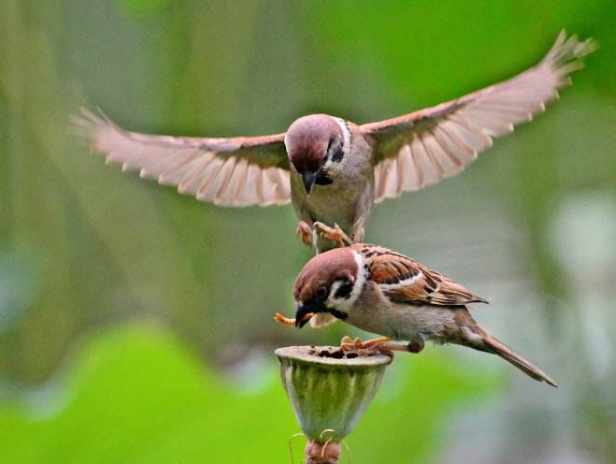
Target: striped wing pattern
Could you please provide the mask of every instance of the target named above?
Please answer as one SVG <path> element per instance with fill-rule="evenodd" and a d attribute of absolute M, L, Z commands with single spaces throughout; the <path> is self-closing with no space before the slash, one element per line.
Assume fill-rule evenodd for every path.
<path fill-rule="evenodd" d="M 591 39 L 581 42 L 574 36 L 567 38 L 563 31 L 546 57 L 536 66 L 509 80 L 446 103 L 393 119 L 361 126 L 362 130 L 373 137 L 375 144 L 375 159 L 376 203 L 391 197 L 397 197 L 405 191 L 414 191 L 439 182 L 458 173 L 476 159 L 478 153 L 492 146 L 492 139 L 512 132 L 515 125 L 532 120 L 534 114 L 545 111 L 545 104 L 557 98 L 559 89 L 570 83 L 569 74 L 583 66 L 581 59 L 597 47 Z"/>
<path fill-rule="evenodd" d="M 475 295 L 461 285 L 449 278 L 431 269 L 409 257 L 380 246 L 362 244 L 352 245 L 356 250 L 362 254 L 367 264 L 371 278 L 380 288 L 387 295 L 394 301 L 402 303 L 417 304 L 451 305 L 456 306 L 477 302 L 488 303 L 484 299 Z"/>
<path fill-rule="evenodd" d="M 82 114 L 74 123 L 92 139 L 94 148 L 106 157 L 108 163 L 121 164 L 124 171 L 139 171 L 141 178 L 156 179 L 160 184 L 175 186 L 180 193 L 194 196 L 199 200 L 223 206 L 280 205 L 291 201 L 288 159 L 284 148 L 284 134 L 260 137 L 214 138 L 177 137 L 141 134 L 124 130 L 103 115 L 98 116 L 83 109 Z"/>

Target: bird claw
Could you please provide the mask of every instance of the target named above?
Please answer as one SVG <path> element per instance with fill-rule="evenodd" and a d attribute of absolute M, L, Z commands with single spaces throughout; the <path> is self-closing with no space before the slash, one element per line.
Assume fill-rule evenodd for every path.
<path fill-rule="evenodd" d="M 423 349 L 424 345 L 423 339 L 415 339 L 406 345 L 391 343 L 389 338 L 383 337 L 373 339 L 363 342 L 357 337 L 354 339 L 346 335 L 341 341 L 340 348 L 343 352 L 356 352 L 359 357 L 368 356 L 378 354 L 389 355 L 393 360 L 394 352 L 397 351 L 412 353 L 418 353 Z"/>
<path fill-rule="evenodd" d="M 325 238 L 335 243 L 340 247 L 344 247 L 348 245 L 352 245 L 354 243 L 352 239 L 337 225 L 339 224 L 334 224 L 334 227 L 330 227 L 321 222 L 316 221 L 313 226 L 315 230 L 319 233 Z"/>
<path fill-rule="evenodd" d="M 376 353 L 391 354 L 391 350 L 388 349 L 387 344 L 390 340 L 388 337 L 382 337 L 373 339 L 363 342 L 357 337 L 354 339 L 346 335 L 341 341 L 340 347 L 343 352 L 357 352 L 358 356 L 369 356 Z"/>
<path fill-rule="evenodd" d="M 297 234 L 302 242 L 306 245 L 312 247 L 313 245 L 313 231 L 309 224 L 304 221 L 299 221 L 297 228 Z"/>

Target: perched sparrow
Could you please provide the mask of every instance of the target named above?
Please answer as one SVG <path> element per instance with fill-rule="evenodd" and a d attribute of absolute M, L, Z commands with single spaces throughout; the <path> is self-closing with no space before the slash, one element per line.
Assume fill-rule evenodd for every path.
<path fill-rule="evenodd" d="M 474 321 L 467 308 L 466 304 L 486 301 L 468 291 L 465 287 L 417 262 L 410 258 L 383 247 L 359 243 L 348 247 L 334 249 L 318 255 L 308 262 L 297 278 L 294 293 L 297 304 L 295 323 L 301 329 L 309 320 L 313 326 L 320 327 L 339 319 L 366 331 L 388 337 L 378 341 L 400 340 L 409 342 L 407 351 L 420 352 L 428 340 L 441 344 L 448 343 L 458 344 L 500 356 L 533 378 L 557 387 L 553 380 L 538 368 L 491 335 Z"/>
<path fill-rule="evenodd" d="M 492 145 L 492 138 L 512 132 L 515 124 L 531 120 L 533 115 L 544 110 L 544 104 L 558 97 L 558 89 L 569 83 L 568 74 L 582 66 L 580 59 L 596 48 L 591 39 L 581 42 L 574 36 L 567 38 L 563 31 L 545 58 L 536 66 L 509 80 L 449 102 L 392 119 L 360 126 L 336 117 L 323 114 L 305 116 L 293 122 L 286 133 L 261 137 L 201 138 L 148 135 L 125 131 L 108 119 L 86 112 L 77 122 L 87 129 L 96 149 L 106 155 L 108 163 L 121 163 L 124 170 L 140 171 L 141 177 L 157 179 L 160 184 L 176 186 L 180 193 L 194 195 L 197 199 L 225 206 L 238 206 L 284 204 L 292 201 L 300 221 L 298 229 L 306 243 L 325 249 L 333 245 L 329 239 L 339 242 L 342 231 L 354 242 L 362 241 L 365 224 L 373 203 L 434 184 L 461 171 L 476 158 L 478 153 Z M 316 222 L 326 225 L 315 227 L 325 234 L 313 234 Z"/>

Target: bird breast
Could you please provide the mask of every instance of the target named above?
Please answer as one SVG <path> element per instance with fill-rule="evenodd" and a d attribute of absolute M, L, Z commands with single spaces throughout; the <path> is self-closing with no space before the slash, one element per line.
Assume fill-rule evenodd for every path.
<path fill-rule="evenodd" d="M 301 219 L 308 222 L 320 221 L 330 226 L 338 224 L 347 234 L 351 235 L 358 219 L 368 217 L 374 198 L 374 174 L 371 156 L 372 152 L 370 146 L 362 136 L 355 133 L 351 143 L 351 149 L 343 161 L 342 170 L 336 176 L 332 176 L 332 183 L 328 185 L 314 185 L 311 194 L 307 194 L 299 174 L 292 169 L 291 174 L 291 194 L 294 206 Z"/>
<path fill-rule="evenodd" d="M 373 194 L 373 187 L 366 179 L 358 178 L 352 183 L 347 183 L 335 178 L 331 185 L 315 185 L 310 195 L 307 195 L 299 175 L 292 173 L 291 182 L 291 188 L 293 203 L 302 219 L 311 221 L 320 221 L 330 226 L 337 224 L 348 233 L 352 233 L 351 229 L 362 210 L 369 210 L 370 201 Z"/>

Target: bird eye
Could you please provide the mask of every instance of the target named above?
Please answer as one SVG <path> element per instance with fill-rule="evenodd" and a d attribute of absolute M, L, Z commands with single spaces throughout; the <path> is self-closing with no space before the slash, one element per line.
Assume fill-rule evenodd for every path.
<path fill-rule="evenodd" d="M 320 301 L 321 299 L 324 300 L 328 295 L 328 291 L 327 287 L 323 286 L 324 287 L 320 287 L 317 292 L 317 297 Z"/>

